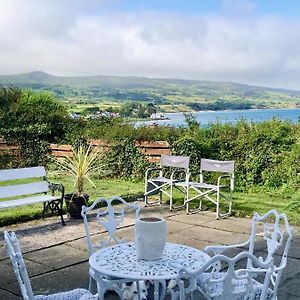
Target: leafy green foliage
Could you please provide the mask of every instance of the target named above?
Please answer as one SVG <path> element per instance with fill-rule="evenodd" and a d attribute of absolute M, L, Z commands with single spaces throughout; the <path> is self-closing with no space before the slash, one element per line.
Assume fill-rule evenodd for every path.
<path fill-rule="evenodd" d="M 16 88 L 2 88 L 0 94 L 0 133 L 9 143 L 20 145 L 20 158 L 18 162 L 19 166 L 33 166 L 41 164 L 45 165 L 47 161 L 47 156 L 49 152 L 49 143 L 59 141 L 64 137 L 65 131 L 66 118 L 67 114 L 65 108 L 48 93 L 35 93 L 28 91 L 22 92 Z"/>
<path fill-rule="evenodd" d="M 83 196 L 85 189 L 85 183 L 90 182 L 92 186 L 96 187 L 91 179 L 92 175 L 94 175 L 102 170 L 104 166 L 102 162 L 100 154 L 97 148 L 92 148 L 91 144 L 87 146 L 88 145 L 79 144 L 77 148 L 72 148 L 72 156 L 67 156 L 60 160 L 57 160 L 57 165 L 61 172 L 71 175 L 74 179 L 74 185 L 76 188 L 76 196 Z"/>
<path fill-rule="evenodd" d="M 138 103 L 132 102 L 128 102 L 124 104 L 123 104 L 121 108 L 120 109 L 120 113 L 122 117 L 132 117 L 143 118 L 147 118 L 151 116 L 151 114 L 156 113 L 157 110 L 153 103 L 145 104 Z"/>
<path fill-rule="evenodd" d="M 145 160 L 144 156 L 140 153 L 138 148 L 134 146 L 134 140 L 128 139 L 114 146 L 108 157 L 112 170 L 114 170 L 112 174 L 114 177 L 127 178 L 143 178 L 146 170 L 149 165 L 149 163 Z"/>

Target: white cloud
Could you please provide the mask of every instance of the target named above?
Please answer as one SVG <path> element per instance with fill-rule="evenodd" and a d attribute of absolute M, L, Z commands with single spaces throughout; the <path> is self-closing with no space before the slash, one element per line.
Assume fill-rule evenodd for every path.
<path fill-rule="evenodd" d="M 127 75 L 157 77 L 232 81 L 252 84 L 300 89 L 299 77 L 300 73 L 300 43 L 298 39 L 300 28 L 300 22 L 288 20 L 275 15 L 256 15 L 252 13 L 255 8 L 250 1 L 242 1 L 238 8 L 230 11 L 233 1 L 225 0 L 222 11 L 214 15 L 192 15 L 150 11 L 124 12 L 114 12 L 100 5 L 104 1 L 88 0 L 84 1 L 58 0 L 0 0 L 0 74 L 8 74 L 40 70 L 59 75 Z"/>

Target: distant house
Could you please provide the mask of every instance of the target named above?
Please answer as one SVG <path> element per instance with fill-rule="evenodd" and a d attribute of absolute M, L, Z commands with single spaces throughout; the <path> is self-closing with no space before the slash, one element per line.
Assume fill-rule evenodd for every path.
<path fill-rule="evenodd" d="M 99 111 L 93 114 L 88 115 L 87 118 L 90 119 L 107 118 L 112 118 L 119 117 L 119 113 L 118 113 L 103 111 L 101 112 Z"/>
<path fill-rule="evenodd" d="M 165 118 L 163 113 L 154 113 L 150 115 L 150 119 L 164 119 Z"/>
<path fill-rule="evenodd" d="M 70 116 L 72 119 L 79 119 L 80 117 L 80 115 L 76 113 L 71 113 Z"/>

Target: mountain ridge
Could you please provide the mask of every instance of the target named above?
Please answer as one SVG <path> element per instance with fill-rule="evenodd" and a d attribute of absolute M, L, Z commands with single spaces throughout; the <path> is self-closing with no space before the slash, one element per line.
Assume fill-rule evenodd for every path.
<path fill-rule="evenodd" d="M 104 75 L 92 76 L 57 76 L 41 71 L 29 72 L 15 75 L 0 75 L 0 85 L 9 86 L 16 86 L 22 89 L 30 89 L 38 91 L 47 91 L 52 93 L 59 99 L 68 101 L 70 103 L 83 103 L 87 104 L 103 102 L 109 103 L 118 102 L 118 104 L 126 102 L 140 102 L 153 103 L 159 105 L 161 109 L 167 111 L 190 110 L 211 110 L 232 109 L 267 108 L 300 107 L 300 91 L 266 87 L 254 86 L 246 84 L 230 82 L 180 79 L 153 78 L 129 76 L 108 76 Z"/>
<path fill-rule="evenodd" d="M 173 78 L 154 78 L 150 77 L 128 76 L 97 75 L 75 76 L 67 76 L 53 75 L 43 71 L 34 71 L 30 72 L 8 75 L 0 75 L 0 84 L 20 84 L 36 83 L 55 84 L 74 86 L 92 86 L 100 84 L 109 85 L 114 85 L 118 83 L 122 86 L 127 85 L 129 81 L 131 86 L 135 84 L 130 81 L 134 81 L 139 88 L 141 84 L 150 87 L 160 82 L 167 83 L 172 83 L 186 85 L 202 84 L 210 86 L 213 85 L 217 87 L 220 85 L 232 87 L 237 86 L 246 89 L 253 89 L 273 91 L 293 93 L 296 93 L 300 95 L 300 90 L 287 89 L 283 88 L 276 88 L 252 85 L 249 84 L 226 81 L 216 81 Z M 83 83 L 78 83 L 79 80 Z M 128 82 L 125 85 L 124 82 Z"/>

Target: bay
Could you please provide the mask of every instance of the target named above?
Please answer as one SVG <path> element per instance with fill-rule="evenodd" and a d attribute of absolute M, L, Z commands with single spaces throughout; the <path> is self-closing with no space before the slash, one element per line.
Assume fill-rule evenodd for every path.
<path fill-rule="evenodd" d="M 203 111 L 191 113 L 202 126 L 217 122 L 224 124 L 225 123 L 234 123 L 242 119 L 246 120 L 250 122 L 260 122 L 274 118 L 282 120 L 286 120 L 290 121 L 294 123 L 299 122 L 300 116 L 300 109 L 251 109 L 247 110 L 236 110 L 214 111 Z M 177 127 L 182 126 L 187 126 L 185 119 L 184 113 L 165 113 L 164 117 L 169 119 L 159 120 L 155 120 L 139 121 L 135 122 L 135 126 L 150 125 L 156 124 L 159 125 L 164 125 Z"/>

